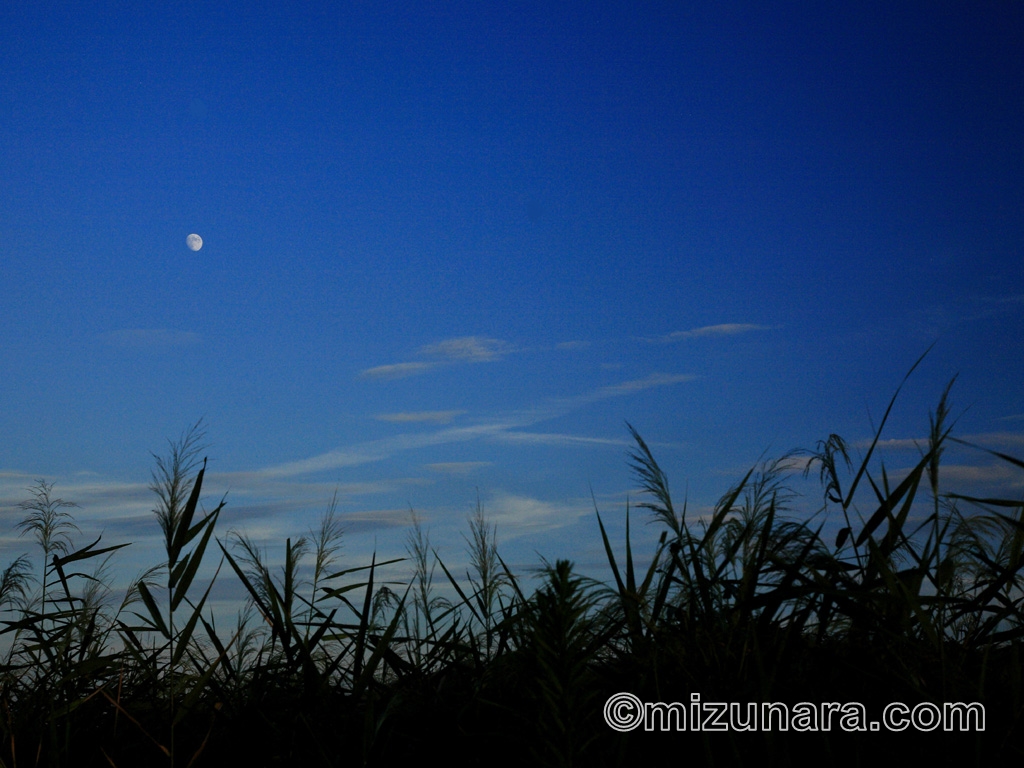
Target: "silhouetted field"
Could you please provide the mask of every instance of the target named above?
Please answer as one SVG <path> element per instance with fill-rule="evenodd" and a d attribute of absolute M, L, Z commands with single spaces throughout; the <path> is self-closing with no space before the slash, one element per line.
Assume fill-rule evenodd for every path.
<path fill-rule="evenodd" d="M 235 534 L 218 539 L 219 506 L 206 513 L 200 503 L 204 472 L 198 429 L 186 433 L 157 464 L 152 480 L 167 558 L 134 583 L 119 607 L 110 604 L 102 574 L 84 570 L 119 547 L 72 547 L 72 508 L 41 481 L 23 505 L 22 531 L 34 537 L 48 565 L 37 575 L 22 557 L 3 570 L 0 591 L 9 647 L 0 670 L 0 766 L 410 765 L 434 756 L 451 765 L 654 765 L 669 759 L 685 765 L 866 765 L 927 760 L 930 765 L 1011 765 L 1024 758 L 1021 657 L 1024 507 L 1019 499 L 974 499 L 942 485 L 941 456 L 950 440 L 946 391 L 930 419 L 929 440 L 917 464 L 896 484 L 874 453 L 885 419 L 862 461 L 854 463 L 843 440 L 832 434 L 813 450 L 762 463 L 723 496 L 709 520 L 691 520 L 672 495 L 655 457 L 636 431 L 631 466 L 646 495 L 638 510 L 626 510 L 625 558 L 617 557 L 597 509 L 594 536 L 602 536 L 609 567 L 605 585 L 582 578 L 565 559 L 546 565 L 542 584 L 529 595 L 505 565 L 481 509 L 470 523 L 470 571 L 462 581 L 437 557 L 418 522 L 411 529 L 405 558 L 414 566 L 414 579 L 400 591 L 381 584 L 398 555 L 342 570 L 335 561 L 342 533 L 332 505 L 312 535 L 286 542 L 284 566 L 271 568 L 254 542 Z M 605 720 L 605 701 L 623 691 L 643 702 L 726 702 L 742 715 L 748 702 L 862 704 L 867 718 L 843 721 L 868 730 L 888 703 L 978 703 L 984 706 L 984 731 L 843 731 L 837 713 L 830 729 L 733 731 L 614 729 Z M 215 627 L 195 577 L 202 561 L 221 561 L 218 579 L 238 579 L 250 597 L 250 610 L 235 628 Z M 788 519 L 786 473 L 797 456 L 822 483 L 822 513 L 809 521 Z M 654 553 L 633 553 L 627 526 L 641 516 L 663 529 Z M 835 540 L 821 537 L 825 518 L 843 521 Z M 1021 459 L 989 451 L 999 460 L 1023 472 Z"/>

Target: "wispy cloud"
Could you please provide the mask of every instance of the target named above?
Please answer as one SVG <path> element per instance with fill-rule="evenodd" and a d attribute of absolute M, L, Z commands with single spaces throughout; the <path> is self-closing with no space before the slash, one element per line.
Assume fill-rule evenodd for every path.
<path fill-rule="evenodd" d="M 482 439 L 491 439 L 604 445 L 621 443 L 588 436 L 550 435 L 536 435 L 516 431 L 559 416 L 578 408 L 609 398 L 627 396 L 649 389 L 689 381 L 696 377 L 689 375 L 655 373 L 643 378 L 602 387 L 575 397 L 550 401 L 547 405 L 531 409 L 526 409 L 468 426 L 453 426 L 413 433 L 406 433 L 341 448 L 301 460 L 281 464 L 259 470 L 255 473 L 266 479 L 281 479 L 365 464 L 384 460 L 398 453 L 426 447 L 460 443 Z"/>
<path fill-rule="evenodd" d="M 333 450 L 304 459 L 288 462 L 259 470 L 252 473 L 263 478 L 277 479 L 309 474 L 346 467 L 358 466 L 388 458 L 388 453 L 381 442 L 380 447 L 375 450 L 376 446 L 369 444 L 343 449 Z"/>
<path fill-rule="evenodd" d="M 706 326 L 680 331 L 676 331 L 654 339 L 652 341 L 664 343 L 696 338 L 730 336 L 757 331 L 771 330 L 778 327 L 754 324 L 742 324 L 732 323 Z"/>
<path fill-rule="evenodd" d="M 919 438 L 901 438 L 879 439 L 876 444 L 876 449 L 905 450 L 919 450 L 923 447 L 927 449 L 929 438 L 925 437 Z M 865 439 L 854 442 L 853 446 L 861 450 L 867 450 L 872 444 L 872 439 Z"/>
<path fill-rule="evenodd" d="M 29 473 L 13 470 L 0 471 L 0 482 L 10 479 L 15 479 L 20 482 L 23 481 L 29 481 L 36 478 L 36 476 Z"/>
<path fill-rule="evenodd" d="M 193 332 L 162 328 L 157 329 L 124 329 L 111 331 L 100 335 L 100 340 L 107 345 L 120 348 L 141 349 L 148 349 L 191 346 L 200 342 L 200 336 Z"/>
<path fill-rule="evenodd" d="M 501 340 L 477 336 L 467 336 L 448 339 L 421 347 L 416 354 L 421 357 L 435 358 L 430 361 L 421 361 L 405 362 L 378 366 L 363 370 L 359 375 L 364 378 L 396 379 L 424 373 L 439 366 L 463 363 L 474 363 L 498 361 L 511 351 L 511 347 Z"/>
<path fill-rule="evenodd" d="M 205 485 L 211 496 L 220 496 L 227 493 L 233 506 L 249 498 L 273 497 L 283 499 L 329 498 L 336 492 L 341 499 L 351 499 L 356 497 L 386 493 L 394 490 L 395 483 L 391 481 L 369 481 L 351 482 L 292 480 L 286 475 L 272 475 L 263 470 L 216 472 L 207 476 Z M 301 505 L 306 501 L 296 501 Z"/>
<path fill-rule="evenodd" d="M 113 508 L 125 514 L 127 510 L 140 514 L 150 512 L 153 506 L 152 494 L 147 483 L 129 483 L 90 478 L 84 482 L 74 477 L 70 482 L 62 481 L 57 486 L 54 495 L 81 505 L 74 515 L 78 521 L 89 521 L 104 518 Z M 35 475 L 31 484 L 24 482 L 26 476 L 12 475 L 0 476 L 0 509 L 14 507 L 29 496 L 29 489 L 34 483 Z"/>
<path fill-rule="evenodd" d="M 698 378 L 694 375 L 682 374 L 670 374 L 654 373 L 644 378 L 623 382 L 619 384 L 602 387 L 589 394 L 582 397 L 583 401 L 590 402 L 628 395 L 654 388 L 691 381 Z"/>
<path fill-rule="evenodd" d="M 436 363 L 422 362 L 408 362 L 377 366 L 361 371 L 360 376 L 364 378 L 389 379 L 393 379 L 402 378 L 423 373 L 435 367 Z"/>
<path fill-rule="evenodd" d="M 376 420 L 394 423 L 418 423 L 425 422 L 443 424 L 449 423 L 456 417 L 465 413 L 465 411 L 459 410 L 446 410 L 444 411 L 435 411 L 403 412 L 379 414 L 374 417 Z"/>
<path fill-rule="evenodd" d="M 1004 432 L 997 432 L 995 433 L 984 433 L 964 435 L 962 439 L 967 442 L 985 446 L 1010 447 L 1024 445 L 1024 434 L 1020 433 Z"/>
<path fill-rule="evenodd" d="M 696 380 L 697 376 L 686 374 L 653 373 L 644 378 L 631 380 L 594 389 L 575 396 L 552 399 L 531 409 L 520 411 L 515 417 L 518 422 L 501 431 L 497 436 L 503 439 L 552 443 L 585 442 L 596 444 L 619 444 L 619 441 L 607 441 L 602 438 L 579 437 L 564 435 L 541 434 L 511 431 L 558 417 L 579 408 L 613 398 L 630 396 L 650 389 Z"/>
<path fill-rule="evenodd" d="M 395 423 L 424 424 L 427 428 L 348 445 L 311 457 L 247 471 L 211 472 L 204 483 L 204 502 L 214 504 L 227 492 L 229 503 L 222 520 L 224 530 L 241 529 L 272 542 L 306 527 L 298 524 L 337 490 L 342 504 L 347 532 L 370 531 L 405 523 L 407 510 L 379 510 L 365 519 L 355 518 L 370 496 L 395 493 L 401 484 L 430 481 L 420 476 L 382 478 L 375 482 L 338 484 L 333 475 L 336 470 L 381 461 L 429 447 L 487 441 L 542 445 L 568 445 L 584 448 L 623 447 L 628 441 L 594 435 L 531 431 L 531 427 L 606 398 L 625 397 L 653 388 L 689 381 L 693 376 L 656 373 L 587 391 L 574 398 L 547 401 L 538 407 L 500 414 L 474 424 L 455 426 L 448 424 L 460 411 L 403 412 L 383 415 Z M 159 528 L 152 512 L 155 500 L 147 482 L 118 482 L 91 475 L 76 475 L 58 488 L 62 495 L 83 505 L 75 514 L 85 533 L 96 535 L 103 530 L 105 542 L 133 541 L 131 565 L 158 561 L 160 548 Z M 495 498 L 492 508 L 504 529 L 524 534 L 560 526 L 591 510 L 584 504 L 570 508 L 520 496 Z M 0 475 L 0 506 L 14 506 L 25 497 L 33 476 L 8 469 Z M 470 476 L 489 467 L 488 461 L 417 463 L 424 471 L 453 477 Z M 9 546 L 16 549 L 23 543 L 15 540 Z"/>
<path fill-rule="evenodd" d="M 567 445 L 574 444 L 607 445 L 626 446 L 631 445 L 630 441 L 622 439 L 599 438 L 557 433 L 543 433 L 510 431 L 500 434 L 502 440 L 513 442 L 543 445 Z"/>
<path fill-rule="evenodd" d="M 497 360 L 510 351 L 510 347 L 505 342 L 495 339 L 476 336 L 469 336 L 449 339 L 419 348 L 418 354 L 423 356 L 440 358 L 449 361 L 483 362 Z"/>
<path fill-rule="evenodd" d="M 437 455 L 418 458 L 416 452 L 428 447 L 478 443 L 572 446 L 580 450 L 617 450 L 629 445 L 628 441 L 553 429 L 545 431 L 534 426 L 607 398 L 621 398 L 691 380 L 694 376 L 658 372 L 578 391 L 577 397 L 544 400 L 535 406 L 481 418 L 469 425 L 456 420 L 462 410 L 406 411 L 378 414 L 378 420 L 411 426 L 395 435 L 343 445 L 325 453 L 247 471 L 217 472 L 212 469 L 204 481 L 204 504 L 214 505 L 226 491 L 229 501 L 219 524 L 223 531 L 240 530 L 269 545 L 304 532 L 312 515 L 337 491 L 340 515 L 347 534 L 370 534 L 408 524 L 408 508 L 392 508 L 394 498 L 408 483 L 432 484 L 445 475 L 457 483 L 486 473 L 489 461 L 428 462 Z M 84 505 L 77 518 L 86 532 L 104 532 L 104 543 L 135 542 L 124 557 L 132 567 L 159 561 L 162 544 L 153 511 L 155 500 L 147 482 L 120 483 L 82 474 L 60 488 L 61 494 Z M 546 535 L 546 531 L 570 525 L 593 512 L 590 501 L 554 502 L 501 492 L 488 500 L 488 513 L 498 523 L 505 539 Z M 338 469 L 388 460 L 413 453 L 411 462 L 399 462 L 404 476 L 388 473 L 375 482 L 337 484 Z M 0 478 L 0 500 L 9 499 L 12 506 L 23 498 L 31 477 L 9 469 Z M 498 354 L 499 347 L 466 343 L 446 346 L 438 353 L 469 362 Z M 24 542 L 14 541 L 7 546 L 12 552 Z"/>
<path fill-rule="evenodd" d="M 557 504 L 530 497 L 508 493 L 498 493 L 487 499 L 486 510 L 487 519 L 498 525 L 498 536 L 507 539 L 542 530 L 560 528 L 574 524 L 578 519 L 593 514 L 593 508 L 584 499 L 574 504 Z"/>
<path fill-rule="evenodd" d="M 1008 432 L 995 432 L 993 433 L 979 433 L 960 436 L 953 435 L 965 442 L 983 447 L 998 448 L 1009 448 L 1024 445 L 1024 434 Z M 929 439 L 926 435 L 918 438 L 903 438 L 881 439 L 877 441 L 877 447 L 895 450 L 927 450 L 929 445 Z M 865 450 L 870 447 L 872 440 L 866 439 L 855 442 L 854 446 L 860 449 Z M 952 447 L 947 441 L 946 446 Z"/>
<path fill-rule="evenodd" d="M 448 427 L 434 431 L 401 434 L 323 453 L 306 459 L 286 463 L 258 470 L 256 473 L 266 478 L 286 478 L 380 461 L 399 453 L 425 447 L 466 442 L 497 434 L 524 423 L 521 417 L 517 419 L 500 420 L 463 427 Z"/>
<path fill-rule="evenodd" d="M 1021 483 L 1020 473 L 1012 467 L 1005 465 L 956 465 L 948 464 L 940 466 L 940 477 L 945 481 L 952 481 L 968 483 L 1002 484 L 1008 487 L 1019 487 Z"/>

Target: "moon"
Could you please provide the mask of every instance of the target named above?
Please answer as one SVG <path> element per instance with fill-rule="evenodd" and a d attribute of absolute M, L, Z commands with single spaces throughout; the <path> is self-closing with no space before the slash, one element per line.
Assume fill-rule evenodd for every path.
<path fill-rule="evenodd" d="M 188 235 L 186 239 L 186 243 L 189 249 L 195 252 L 200 250 L 203 244 L 202 238 L 197 234 L 193 233 Z"/>

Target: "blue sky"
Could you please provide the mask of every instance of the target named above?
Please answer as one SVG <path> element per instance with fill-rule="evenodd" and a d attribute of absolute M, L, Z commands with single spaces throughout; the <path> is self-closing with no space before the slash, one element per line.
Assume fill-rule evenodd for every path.
<path fill-rule="evenodd" d="M 16 506 L 36 477 L 56 482 L 55 493 L 78 504 L 83 535 L 104 530 L 104 542 L 135 541 L 124 568 L 158 561 L 150 457 L 201 417 L 207 427 L 209 504 L 228 493 L 219 531 L 244 530 L 273 546 L 310 528 L 337 488 L 350 564 L 362 564 L 373 548 L 400 555 L 413 507 L 448 560 L 464 562 L 462 534 L 479 495 L 509 560 L 524 568 L 561 556 L 596 566 L 602 557 L 592 500 L 618 530 L 632 482 L 626 420 L 644 436 L 695 515 L 704 512 L 760 458 L 812 445 L 835 431 L 862 448 L 906 371 L 931 344 L 936 345 L 906 385 L 887 429 L 887 468 L 907 468 L 945 384 L 959 374 L 952 396 L 958 434 L 993 449 L 1024 455 L 1024 46 L 1024 5 L 1015 2 L 806 4 L 680 3 L 404 3 L 222 3 L 217 6 L 98 3 L 6 4 L 0 11 L 0 502 L 8 523 L 0 538 L 7 557 L 30 546 L 15 536 Z M 980 452 L 952 453 L 948 478 L 963 490 L 1020 495 L 1021 479 Z M 801 511 L 816 511 L 821 495 L 809 487 Z M 185 246 L 193 231 L 205 240 L 198 253 Z"/>

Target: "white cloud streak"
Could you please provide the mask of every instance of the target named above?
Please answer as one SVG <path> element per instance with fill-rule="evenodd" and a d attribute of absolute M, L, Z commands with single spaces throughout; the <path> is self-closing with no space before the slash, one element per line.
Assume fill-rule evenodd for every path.
<path fill-rule="evenodd" d="M 435 367 L 436 363 L 422 362 L 406 362 L 373 367 L 360 372 L 360 376 L 364 378 L 383 379 L 395 379 L 402 378 L 423 373 Z"/>
<path fill-rule="evenodd" d="M 540 433 L 509 431 L 500 435 L 500 439 L 510 442 L 544 445 L 588 445 L 630 446 L 632 442 L 622 439 L 599 438 L 555 433 Z"/>
<path fill-rule="evenodd" d="M 425 422 L 432 423 L 445 424 L 449 423 L 458 416 L 463 415 L 466 411 L 458 410 L 447 410 L 443 411 L 402 412 L 379 414 L 374 417 L 377 420 L 392 423 L 420 423 Z"/>
<path fill-rule="evenodd" d="M 993 433 L 979 433 L 960 436 L 955 435 L 951 436 L 977 446 L 997 449 L 1024 446 L 1024 434 L 1008 432 L 997 432 Z M 903 438 L 881 439 L 877 441 L 877 448 L 884 448 L 894 450 L 906 450 L 927 451 L 929 444 L 929 439 L 926 435 L 918 438 Z M 855 442 L 855 447 L 865 450 L 871 446 L 871 440 L 866 439 Z M 944 444 L 947 448 L 962 447 L 955 439 Z"/>
<path fill-rule="evenodd" d="M 627 396 L 653 388 L 689 381 L 696 378 L 690 375 L 654 373 L 644 378 L 602 387 L 574 398 L 556 400 L 546 407 L 516 412 L 504 417 L 467 426 L 442 428 L 431 432 L 407 433 L 341 448 L 308 458 L 258 470 L 256 474 L 266 478 L 286 478 L 360 465 L 384 460 L 398 453 L 425 447 L 461 443 L 481 439 L 509 440 L 527 442 L 566 443 L 604 445 L 621 445 L 621 441 L 614 441 L 584 436 L 556 435 L 542 435 L 516 431 L 559 416 L 578 408 L 610 398 Z"/>
<path fill-rule="evenodd" d="M 417 353 L 422 356 L 434 357 L 449 361 L 468 362 L 485 362 L 498 360 L 511 350 L 505 342 L 496 339 L 474 336 L 468 336 L 449 339 L 422 347 Z"/>
<path fill-rule="evenodd" d="M 946 464 L 948 465 L 940 465 L 939 474 L 942 481 L 946 482 L 951 481 L 961 483 L 967 483 L 1002 484 L 1008 487 L 1019 487 L 1021 483 L 1020 473 L 1012 467 L 1005 465 L 986 465 L 979 466 Z"/>
<path fill-rule="evenodd" d="M 398 435 L 328 452 L 305 459 L 278 465 L 256 471 L 264 477 L 273 478 L 291 477 L 384 460 L 397 453 L 425 447 L 471 441 L 503 432 L 519 424 L 515 421 L 497 421 L 464 427 L 447 428 L 432 432 Z"/>
<path fill-rule="evenodd" d="M 684 375 L 654 373 L 643 379 L 639 379 L 603 387 L 583 397 L 583 402 L 594 402 L 610 398 L 624 396 L 654 388 L 692 381 L 698 377 L 691 375 Z"/>
<path fill-rule="evenodd" d="M 488 521 L 497 524 L 499 536 L 505 540 L 541 530 L 549 530 L 573 525 L 579 518 L 593 514 L 593 507 L 584 501 L 574 504 L 557 504 L 530 497 L 508 493 L 498 493 L 488 498 L 486 506 L 486 516 Z"/>
<path fill-rule="evenodd" d="M 421 374 L 439 366 L 466 363 L 494 362 L 500 360 L 513 349 L 505 342 L 497 339 L 477 336 L 468 336 L 446 339 L 420 348 L 416 354 L 421 357 L 435 358 L 431 361 L 421 361 L 405 362 L 378 366 L 363 370 L 359 375 L 364 378 L 392 379 Z"/>
<path fill-rule="evenodd" d="M 696 338 L 730 336 L 757 331 L 770 330 L 778 327 L 754 324 L 743 324 L 731 323 L 729 324 L 720 324 L 700 327 L 682 331 L 676 331 L 653 340 L 666 343 Z"/>
<path fill-rule="evenodd" d="M 602 448 L 628 446 L 628 441 L 597 436 L 530 431 L 532 426 L 608 398 L 629 396 L 646 390 L 691 380 L 691 376 L 657 373 L 646 377 L 597 388 L 568 399 L 552 400 L 538 408 L 514 412 L 469 425 L 445 426 L 443 421 L 459 412 L 431 411 L 389 414 L 394 423 L 426 423 L 429 428 L 346 446 L 314 456 L 249 471 L 223 473 L 211 471 L 204 484 L 204 504 L 215 504 L 226 492 L 229 502 L 221 523 L 223 530 L 244 529 L 259 537 L 274 541 L 294 532 L 298 523 L 315 511 L 319 499 L 329 499 L 335 490 L 349 507 L 359 506 L 353 497 L 392 493 L 403 483 L 426 481 L 422 477 L 392 478 L 375 482 L 339 484 L 327 481 L 322 473 L 384 460 L 422 448 L 481 441 Z M 155 500 L 146 482 L 123 483 L 84 474 L 59 487 L 60 494 L 83 505 L 75 514 L 85 533 L 95 535 L 105 530 L 104 543 L 135 542 L 124 557 L 131 564 L 143 565 L 160 559 L 161 538 L 152 510 Z M 548 527 L 560 527 L 591 511 L 587 504 L 565 506 L 520 496 L 507 495 L 495 498 L 490 506 L 503 529 L 514 536 L 536 533 Z M 397 525 L 406 519 L 407 510 L 379 510 L 362 520 L 355 509 L 344 514 L 346 530 L 376 530 Z M 0 502 L 13 506 L 24 498 L 33 475 L 8 470 L 0 474 Z M 470 475 L 490 465 L 485 461 L 420 463 L 425 471 L 457 477 Z M 6 548 L 18 548 L 23 542 L 11 541 Z"/>

